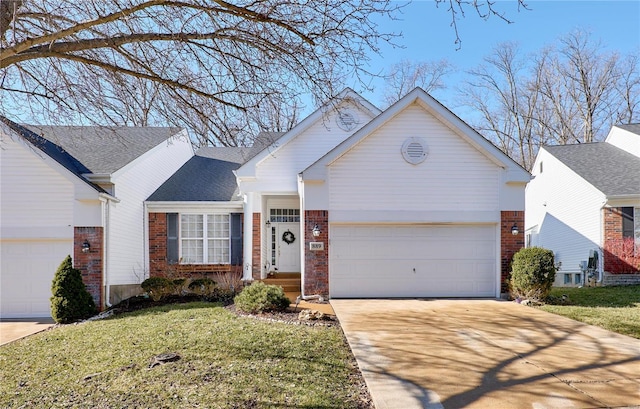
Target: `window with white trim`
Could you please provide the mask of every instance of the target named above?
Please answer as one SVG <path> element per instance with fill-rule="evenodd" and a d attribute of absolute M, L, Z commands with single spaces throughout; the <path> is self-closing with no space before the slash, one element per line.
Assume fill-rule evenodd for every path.
<path fill-rule="evenodd" d="M 180 214 L 180 255 L 181 263 L 186 264 L 230 264 L 230 218 L 229 214 Z"/>

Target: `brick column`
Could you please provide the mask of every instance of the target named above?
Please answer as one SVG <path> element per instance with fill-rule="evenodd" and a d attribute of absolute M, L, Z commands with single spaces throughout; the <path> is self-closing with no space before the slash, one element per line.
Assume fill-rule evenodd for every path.
<path fill-rule="evenodd" d="M 501 226 L 500 230 L 501 238 L 501 293 L 508 293 L 510 273 L 510 264 L 515 253 L 519 250 L 524 247 L 525 242 L 524 225 L 524 211 L 501 211 Z M 511 228 L 515 223 L 519 229 L 519 234 L 514 236 L 511 232 Z"/>
<path fill-rule="evenodd" d="M 252 276 L 254 280 L 261 280 L 261 270 L 262 266 L 261 253 L 261 213 L 253 213 L 252 228 Z"/>
<path fill-rule="evenodd" d="M 166 213 L 149 213 L 148 225 L 149 235 L 149 277 L 163 276 L 166 270 L 167 262 L 167 218 Z"/>
<path fill-rule="evenodd" d="M 89 292 L 92 296 L 97 307 L 102 311 L 103 305 L 103 258 L 104 254 L 103 249 L 103 227 L 74 227 L 74 268 L 80 270 L 84 284 Z M 89 252 L 82 252 L 82 246 L 86 239 L 90 245 Z"/>
<path fill-rule="evenodd" d="M 328 211 L 324 210 L 310 210 L 305 212 L 305 219 L 304 234 L 305 238 L 304 255 L 305 270 L 304 285 L 304 291 L 305 295 L 312 295 L 319 294 L 328 296 L 329 292 L 328 253 L 328 240 L 329 234 L 328 215 Z M 309 242 L 324 242 L 324 250 L 318 251 L 310 251 Z M 313 237 L 312 230 L 317 223 L 321 232 L 319 237 Z"/>

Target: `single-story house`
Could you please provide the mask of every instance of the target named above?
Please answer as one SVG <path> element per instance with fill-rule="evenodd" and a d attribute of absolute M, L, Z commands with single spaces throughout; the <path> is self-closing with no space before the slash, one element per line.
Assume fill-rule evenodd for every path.
<path fill-rule="evenodd" d="M 596 281 L 602 281 L 605 273 L 637 273 L 640 266 L 640 258 L 637 253 L 640 243 L 640 124 L 613 126 L 604 142 L 541 147 L 532 170 L 533 178 L 526 188 L 526 246 L 541 246 L 552 250 L 555 254 L 556 263 L 560 266 L 556 279 L 556 286 L 576 286 L 585 284 L 585 277 L 591 274 Z"/>
<path fill-rule="evenodd" d="M 81 270 L 85 284 L 99 306 L 112 303 L 139 291 L 139 283 L 148 275 L 144 261 L 146 252 L 143 201 L 193 155 L 193 149 L 186 131 L 176 128 L 82 127 L 30 126 L 18 124 L 0 116 L 0 318 L 50 317 L 51 284 L 56 269 L 68 254 L 72 256 L 75 267 Z"/>
<path fill-rule="evenodd" d="M 282 135 L 270 134 L 254 148 L 203 148 L 145 200 L 148 256 L 146 261 L 150 275 L 162 275 L 177 268 L 202 274 L 229 271 L 241 272 L 244 281 L 260 280 L 274 274 L 300 273 L 302 297 L 321 295 L 337 298 L 362 297 L 500 297 L 506 290 L 509 263 L 514 253 L 524 245 L 524 192 L 530 174 L 419 87 L 383 112 L 349 88 Z"/>

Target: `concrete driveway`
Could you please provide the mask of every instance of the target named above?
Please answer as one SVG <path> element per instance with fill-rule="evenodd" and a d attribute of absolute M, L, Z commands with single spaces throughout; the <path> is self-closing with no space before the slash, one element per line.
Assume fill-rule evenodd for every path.
<path fill-rule="evenodd" d="M 0 322 L 0 345 L 3 345 L 25 337 L 45 330 L 53 326 L 54 322 L 52 318 L 48 317 L 49 318 L 31 319 L 2 319 Z"/>
<path fill-rule="evenodd" d="M 332 300 L 331 302 L 365 378 L 377 409 L 396 408 L 518 408 L 560 408 L 640 407 L 640 340 L 624 336 L 511 302 L 488 300 Z"/>

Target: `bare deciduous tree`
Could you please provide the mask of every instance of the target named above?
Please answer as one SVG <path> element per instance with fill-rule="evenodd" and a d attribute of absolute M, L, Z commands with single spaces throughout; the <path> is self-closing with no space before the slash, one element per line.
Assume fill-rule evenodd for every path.
<path fill-rule="evenodd" d="M 634 53 L 622 59 L 617 53 L 607 53 L 601 44 L 592 41 L 590 35 L 584 32 L 573 32 L 561 38 L 557 48 L 548 47 L 530 56 L 519 55 L 517 44 L 500 44 L 486 60 L 484 64 L 469 72 L 470 78 L 461 94 L 466 104 L 481 113 L 481 119 L 472 125 L 527 169 L 531 167 L 540 146 L 547 144 L 585 143 L 603 140 L 612 125 L 622 122 L 629 123 L 640 120 L 640 88 L 639 57 Z"/>
<path fill-rule="evenodd" d="M 279 117 L 297 109 L 301 92 L 311 92 L 319 99 L 325 99 L 342 87 L 341 79 L 362 72 L 361 65 L 372 52 L 378 52 L 379 41 L 390 41 L 394 36 L 379 32 L 373 18 L 380 15 L 391 16 L 400 5 L 388 0 L 366 0 L 355 2 L 346 0 L 308 1 L 260 0 L 233 2 L 219 0 L 3 0 L 0 4 L 0 90 L 3 94 L 1 111 L 14 112 L 29 107 L 40 114 L 46 112 L 54 122 L 73 121 L 89 121 L 133 124 L 168 123 L 207 130 L 210 141 L 225 144 L 237 144 L 236 137 L 221 136 L 215 122 L 237 129 L 240 141 L 261 127 L 274 128 L 285 126 L 287 120 Z M 263 117 L 265 106 L 274 105 L 276 109 Z M 259 116 L 261 123 L 251 122 Z"/>
<path fill-rule="evenodd" d="M 388 106 L 394 103 L 416 87 L 420 87 L 426 91 L 429 92 L 446 88 L 444 77 L 453 71 L 453 65 L 446 60 L 414 62 L 408 60 L 404 60 L 391 67 L 385 77 L 385 89 L 383 99 L 385 104 Z"/>

